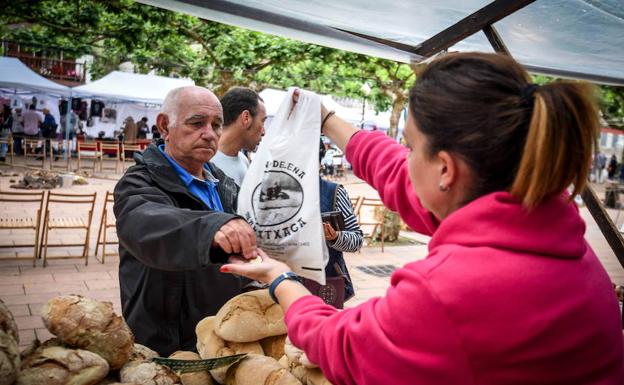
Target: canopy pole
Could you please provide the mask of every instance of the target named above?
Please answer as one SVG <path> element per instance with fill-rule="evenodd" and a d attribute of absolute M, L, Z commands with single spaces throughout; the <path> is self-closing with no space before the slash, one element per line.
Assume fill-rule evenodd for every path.
<path fill-rule="evenodd" d="M 581 196 L 588 209 L 618 260 L 621 266 L 624 267 L 624 239 L 604 208 L 595 192 L 588 183 L 581 194 Z M 498 53 L 512 56 L 501 37 L 492 25 L 486 25 L 483 30 L 494 50 Z"/>
<path fill-rule="evenodd" d="M 69 135 L 71 126 L 72 106 L 72 92 L 70 89 L 70 93 L 68 97 L 67 103 L 67 107 L 65 123 L 65 132 L 64 145 L 65 151 L 63 159 L 67 160 L 69 165 L 71 161 L 71 146 L 69 140 Z"/>

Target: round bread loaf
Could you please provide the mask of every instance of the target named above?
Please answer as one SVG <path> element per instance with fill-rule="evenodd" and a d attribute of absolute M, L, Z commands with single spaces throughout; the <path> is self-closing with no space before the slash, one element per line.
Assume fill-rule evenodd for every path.
<path fill-rule="evenodd" d="M 19 340 L 18 329 L 13 316 L 4 302 L 0 298 L 0 329 L 8 334 L 13 337 L 16 343 L 19 344 Z"/>
<path fill-rule="evenodd" d="M 258 341 L 264 338 L 279 335 L 286 334 L 286 326 L 284 322 L 284 314 L 280 305 L 276 304 L 270 297 L 267 289 L 263 290 L 257 290 L 241 294 L 233 298 L 223 305 L 216 315 L 214 329 L 216 334 L 224 340 L 232 342 L 247 342 Z"/>
<path fill-rule="evenodd" d="M 17 376 L 20 366 L 20 352 L 17 343 L 12 334 L 8 333 L 3 330 L 0 330 L 0 385 L 8 385 L 13 384 Z"/>
<path fill-rule="evenodd" d="M 199 371 L 197 372 L 183 373 L 179 375 L 181 381 L 183 385 L 212 385 L 213 383 L 212 379 L 208 371 Z M 184 351 L 176 351 L 168 358 L 183 360 L 200 360 L 201 358 L 198 354 L 194 352 Z"/>
<path fill-rule="evenodd" d="M 273 358 L 261 355 L 250 354 L 238 363 L 231 367 L 227 375 L 226 385 L 255 385 L 259 384 L 268 385 L 301 385 L 301 382 L 285 368 L 283 367 Z"/>
<path fill-rule="evenodd" d="M 238 343 L 225 341 L 214 332 L 214 326 L 215 316 L 205 318 L 197 324 L 196 328 L 197 342 L 197 349 L 201 358 L 206 359 L 226 356 L 243 353 L 249 353 L 263 355 L 263 350 L 259 342 Z M 210 373 L 217 382 L 222 383 L 226 382 L 226 375 L 227 371 L 230 366 L 224 366 L 210 371 Z"/>
<path fill-rule="evenodd" d="M 39 348 L 24 359 L 17 380 L 16 385 L 38 385 L 42 384 L 51 385 L 64 385 L 68 384 L 77 385 L 91 385 L 96 384 L 107 376 L 109 369 L 108 363 L 100 356 L 92 352 L 79 349 L 72 349 L 56 346 Z"/>
<path fill-rule="evenodd" d="M 42 312 L 43 321 L 48 330 L 55 335 L 64 343 L 70 346 L 95 352 L 104 358 L 109 364 L 112 369 L 119 369 L 127 362 L 133 350 L 134 336 L 123 319 L 114 313 L 111 302 L 102 302 L 90 299 L 77 295 L 67 295 L 53 298 L 43 307 Z"/>

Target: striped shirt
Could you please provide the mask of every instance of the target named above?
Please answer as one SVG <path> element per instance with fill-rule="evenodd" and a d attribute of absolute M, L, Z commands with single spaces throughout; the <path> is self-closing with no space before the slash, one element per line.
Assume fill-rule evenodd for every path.
<path fill-rule="evenodd" d="M 342 185 L 338 185 L 336 191 L 336 196 L 335 209 L 341 212 L 344 218 L 345 228 L 343 231 L 337 231 L 338 237 L 333 241 L 328 241 L 328 245 L 334 249 L 344 252 L 356 252 L 361 248 L 363 241 L 363 233 L 358 223 L 350 200 L 347 191 Z"/>

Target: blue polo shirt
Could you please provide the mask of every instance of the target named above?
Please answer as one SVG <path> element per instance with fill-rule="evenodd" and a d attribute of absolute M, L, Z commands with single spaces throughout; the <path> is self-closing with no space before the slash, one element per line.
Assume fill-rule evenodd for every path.
<path fill-rule="evenodd" d="M 159 145 L 158 149 L 169 162 L 172 166 L 174 170 L 191 194 L 200 199 L 210 210 L 217 211 L 224 211 L 217 190 L 218 179 L 214 178 L 207 165 L 204 165 L 204 169 L 208 178 L 206 180 L 202 180 L 194 176 L 183 168 L 172 158 L 164 151 L 164 145 Z"/>

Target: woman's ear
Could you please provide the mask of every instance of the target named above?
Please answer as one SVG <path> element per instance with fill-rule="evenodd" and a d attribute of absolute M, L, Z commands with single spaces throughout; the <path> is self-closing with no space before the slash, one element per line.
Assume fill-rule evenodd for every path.
<path fill-rule="evenodd" d="M 156 120 L 158 131 L 160 132 L 161 136 L 165 142 L 168 138 L 169 132 L 169 120 L 168 115 L 167 115 L 163 113 L 159 113 L 157 116 Z"/>
<path fill-rule="evenodd" d="M 440 171 L 440 175 L 439 186 L 442 191 L 448 191 L 457 180 L 458 174 L 458 160 L 455 156 L 450 153 L 446 151 L 440 151 L 437 156 L 438 156 Z"/>

